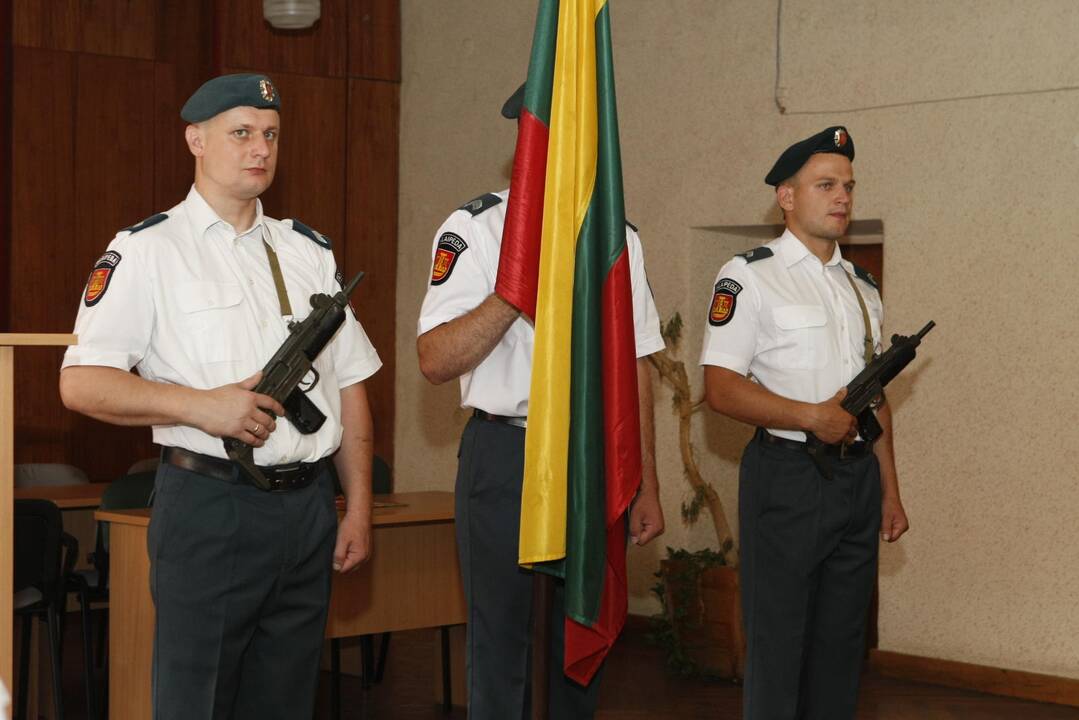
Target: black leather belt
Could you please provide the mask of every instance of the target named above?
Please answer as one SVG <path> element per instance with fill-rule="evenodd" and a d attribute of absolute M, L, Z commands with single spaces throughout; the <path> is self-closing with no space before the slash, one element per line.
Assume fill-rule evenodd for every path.
<path fill-rule="evenodd" d="M 193 472 L 227 482 L 248 482 L 245 473 L 238 465 L 229 460 L 197 453 L 178 447 L 163 447 L 162 452 L 162 462 Z M 271 485 L 269 492 L 286 492 L 301 489 L 313 484 L 327 459 L 322 459 L 314 463 L 296 463 L 288 465 L 259 467 Z"/>
<path fill-rule="evenodd" d="M 480 409 L 474 409 L 473 417 L 486 421 L 497 422 L 510 425 L 521 428 L 527 428 L 527 417 L 504 416 L 492 414 Z"/>
<path fill-rule="evenodd" d="M 839 445 L 825 445 L 824 455 L 836 459 L 852 459 L 862 457 L 872 452 L 872 444 L 864 441 L 857 441 L 849 444 Z M 758 432 L 758 437 L 764 442 L 771 445 L 801 452 L 808 452 L 806 443 L 774 435 L 761 428 Z"/>

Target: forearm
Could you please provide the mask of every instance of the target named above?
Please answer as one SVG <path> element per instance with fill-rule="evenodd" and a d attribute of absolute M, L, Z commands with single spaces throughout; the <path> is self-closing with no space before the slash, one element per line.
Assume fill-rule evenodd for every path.
<path fill-rule="evenodd" d="M 705 380 L 706 400 L 712 409 L 730 418 L 756 426 L 786 430 L 809 431 L 812 420 L 811 414 L 816 405 L 781 397 L 731 370 L 716 366 L 705 366 Z"/>
<path fill-rule="evenodd" d="M 877 419 L 882 429 L 882 433 L 875 443 L 873 449 L 879 463 L 882 495 L 882 499 L 899 499 L 899 492 L 897 474 L 894 457 L 893 432 L 893 425 L 892 414 L 889 405 L 886 401 L 876 409 Z"/>
<path fill-rule="evenodd" d="M 518 310 L 496 295 L 492 294 L 473 310 L 451 321 L 430 330 L 417 338 L 417 348 L 421 372 L 432 383 L 439 384 L 452 380 L 473 369 L 488 355 L 519 315 Z"/>
<path fill-rule="evenodd" d="M 343 433 L 340 448 L 334 458 L 335 467 L 346 498 L 346 514 L 359 516 L 369 522 L 372 505 L 371 474 L 373 455 L 373 424 L 364 383 L 356 383 L 341 390 L 341 418 Z"/>
<path fill-rule="evenodd" d="M 647 358 L 637 358 L 637 377 L 641 433 L 642 469 L 641 493 L 650 492 L 658 495 L 658 479 L 656 469 L 655 450 L 654 407 L 650 370 Z"/>
<path fill-rule="evenodd" d="M 134 426 L 179 424 L 192 425 L 189 413 L 196 390 L 182 386 L 146 380 L 134 374 L 116 368 L 100 366 L 71 366 L 61 370 L 60 391 L 64 405 L 69 409 L 111 424 Z"/>

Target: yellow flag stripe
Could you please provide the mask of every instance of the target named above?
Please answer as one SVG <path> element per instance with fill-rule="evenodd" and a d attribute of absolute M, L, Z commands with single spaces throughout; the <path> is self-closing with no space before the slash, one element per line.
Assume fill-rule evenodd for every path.
<path fill-rule="evenodd" d="M 559 25 L 554 73 L 540 259 L 532 374 L 522 496 L 519 561 L 522 565 L 565 558 L 569 420 L 570 416 L 570 356 L 573 304 L 573 286 L 577 238 L 592 197 L 598 154 L 597 128 L 595 18 L 606 0 L 561 0 L 559 11 Z"/>

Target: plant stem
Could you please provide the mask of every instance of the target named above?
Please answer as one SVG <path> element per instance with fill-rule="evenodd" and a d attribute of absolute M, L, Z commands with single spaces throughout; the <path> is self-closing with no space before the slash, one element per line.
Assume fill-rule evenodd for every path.
<path fill-rule="evenodd" d="M 733 537 L 721 499 L 710 484 L 704 480 L 696 462 L 691 437 L 691 421 L 693 414 L 702 408 L 703 399 L 695 402 L 691 399 L 688 377 L 683 362 L 670 357 L 668 348 L 647 357 L 659 374 L 673 389 L 679 421 L 680 450 L 687 479 L 693 489 L 703 497 L 711 514 L 719 548 L 723 548 Z M 737 566 L 737 550 L 732 541 L 728 562 L 731 566 Z"/>

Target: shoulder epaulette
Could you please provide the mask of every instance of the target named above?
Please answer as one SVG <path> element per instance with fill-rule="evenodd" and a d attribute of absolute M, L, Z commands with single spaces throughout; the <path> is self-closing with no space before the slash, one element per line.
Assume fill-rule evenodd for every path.
<path fill-rule="evenodd" d="M 159 213 L 149 217 L 138 223 L 123 229 L 121 232 L 128 232 L 134 234 L 142 230 L 157 224 L 168 218 L 167 213 Z"/>
<path fill-rule="evenodd" d="M 639 232 L 637 226 L 632 223 L 627 219 L 626 222 L 625 220 L 627 226 L 636 233 Z"/>
<path fill-rule="evenodd" d="M 502 202 L 502 198 L 495 194 L 491 193 L 487 193 L 472 200 L 458 208 L 460 210 L 466 210 L 474 217 Z"/>
<path fill-rule="evenodd" d="M 856 276 L 879 291 L 879 285 L 875 277 L 868 271 L 852 263 L 853 268 Z"/>
<path fill-rule="evenodd" d="M 332 245 L 331 240 L 327 237 L 296 219 L 291 220 L 293 230 L 307 237 L 323 248 L 330 249 Z"/>
<path fill-rule="evenodd" d="M 769 248 L 765 246 L 761 246 L 736 255 L 736 256 L 744 258 L 749 263 L 751 263 L 771 257 L 774 255 L 773 251 Z"/>

